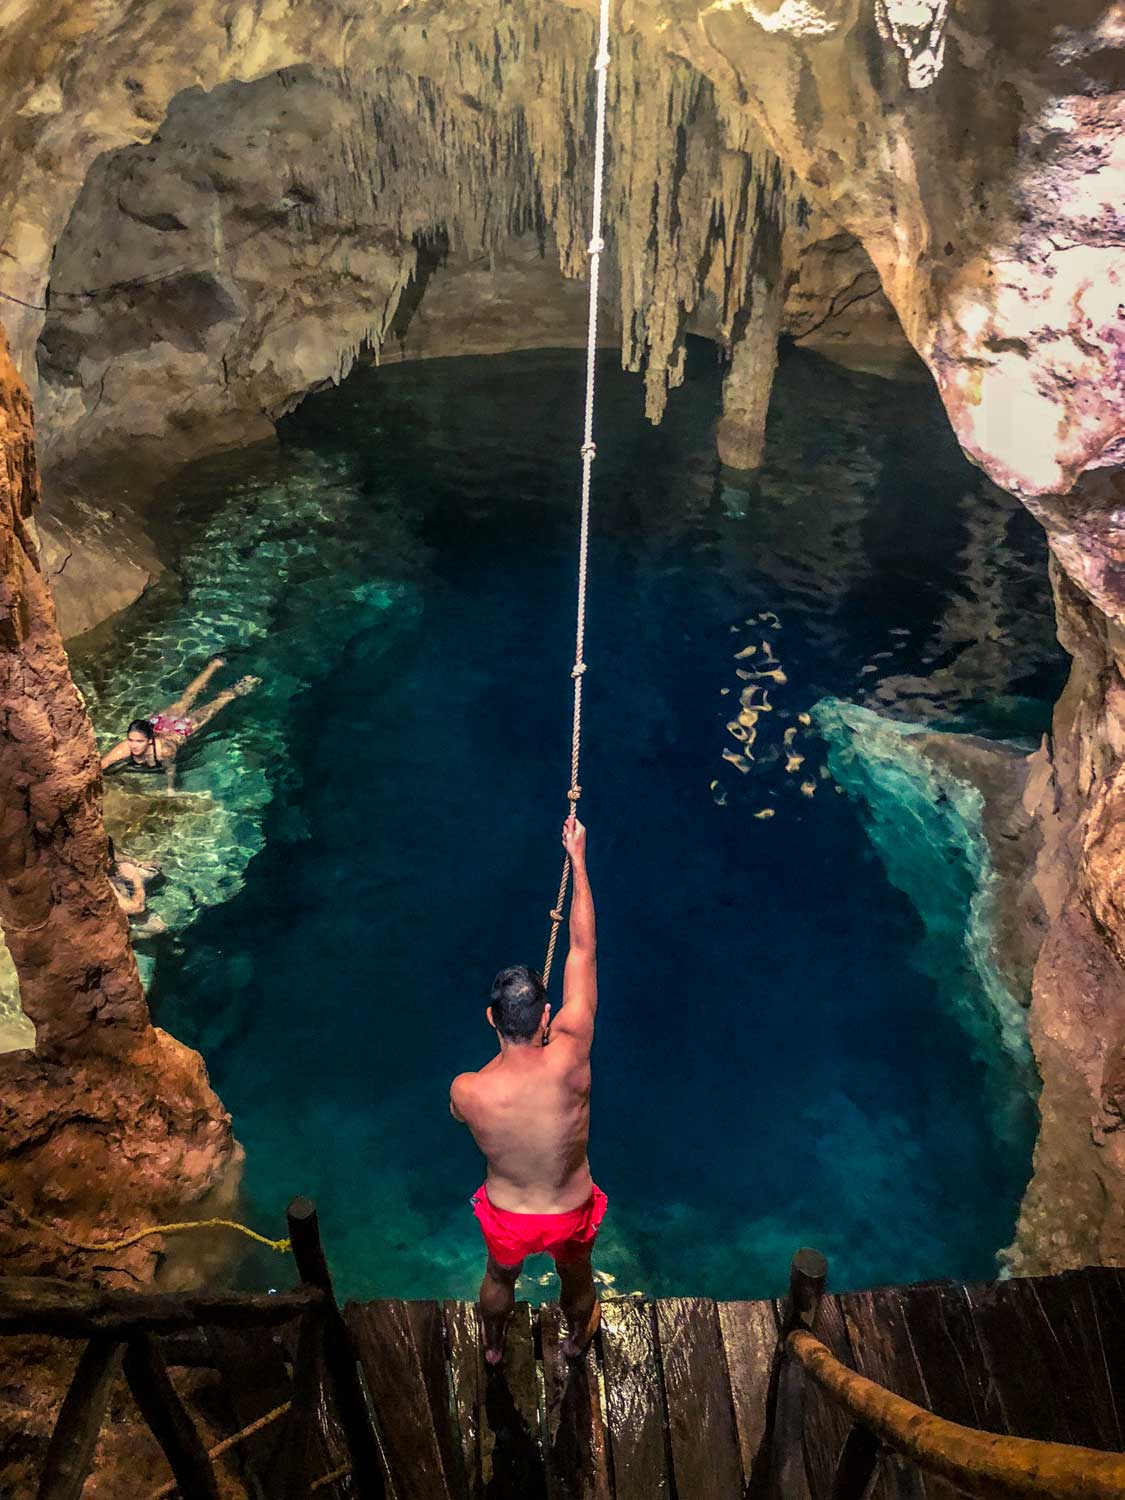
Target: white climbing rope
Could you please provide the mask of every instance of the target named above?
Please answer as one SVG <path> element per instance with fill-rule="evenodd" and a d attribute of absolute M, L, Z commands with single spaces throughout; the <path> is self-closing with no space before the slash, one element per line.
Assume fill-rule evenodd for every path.
<path fill-rule="evenodd" d="M 575 654 L 571 675 L 573 683 L 573 713 L 570 787 L 567 793 L 570 813 L 575 813 L 581 794 L 579 771 L 581 744 L 583 678 L 586 671 L 584 656 L 591 471 L 596 452 L 593 436 L 600 258 L 604 249 L 602 217 L 607 79 L 609 60 L 609 0 L 600 0 L 598 44 L 594 67 L 596 75 L 596 113 L 594 175 L 591 237 L 588 246 L 590 266 L 584 428 L 581 449 L 582 467 Z M 548 985 L 569 882 L 570 860 L 565 858 L 556 903 L 550 914 L 551 926 L 543 969 L 543 982 Z"/>

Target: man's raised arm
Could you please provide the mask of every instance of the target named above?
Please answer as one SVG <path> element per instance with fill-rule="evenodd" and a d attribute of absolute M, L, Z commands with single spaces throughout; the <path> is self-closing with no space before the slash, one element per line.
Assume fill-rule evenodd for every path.
<path fill-rule="evenodd" d="M 586 829 L 573 814 L 563 826 L 563 843 L 571 863 L 572 889 L 569 925 L 569 949 L 564 971 L 562 1006 L 552 1025 L 551 1035 L 564 1034 L 588 1044 L 592 1041 L 597 1000 L 595 911 L 586 866 Z"/>

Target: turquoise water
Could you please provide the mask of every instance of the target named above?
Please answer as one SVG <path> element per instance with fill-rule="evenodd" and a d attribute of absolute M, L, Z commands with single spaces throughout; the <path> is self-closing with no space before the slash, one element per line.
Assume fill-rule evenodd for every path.
<path fill-rule="evenodd" d="M 639 383 L 601 360 L 583 804 L 601 929 L 602 1008 L 596 1049 L 592 1164 L 612 1203 L 598 1257 L 605 1281 L 623 1291 L 752 1296 L 778 1291 L 799 1243 L 825 1250 L 838 1288 L 936 1275 L 987 1276 L 1010 1238 L 1035 1136 L 1034 1084 L 1018 1005 L 992 971 L 987 952 L 987 856 L 971 791 L 937 787 L 868 713 L 1035 742 L 1061 681 L 1040 535 L 1026 514 L 963 461 L 932 391 L 846 373 L 806 353 L 784 360 L 771 412 L 767 469 L 749 489 L 720 473 L 712 454 L 720 375 L 701 344 L 661 429 L 644 422 Z M 346 1292 L 459 1296 L 479 1277 L 480 1249 L 466 1199 L 483 1175 L 473 1145 L 447 1115 L 448 1079 L 491 1053 L 482 1011 L 497 967 L 541 960 L 567 782 L 580 354 L 550 352 L 361 370 L 284 421 L 281 446 L 216 457 L 181 476 L 162 499 L 180 554 L 176 569 L 82 654 L 76 666 L 105 743 L 138 711 L 159 707 L 214 650 L 265 681 L 187 748 L 176 799 L 122 777 L 109 811 L 119 841 L 163 866 L 153 902 L 169 931 L 140 945 L 157 1021 L 202 1050 L 246 1150 L 249 1211 L 268 1229 L 298 1190 L 317 1198 L 336 1274 Z"/>

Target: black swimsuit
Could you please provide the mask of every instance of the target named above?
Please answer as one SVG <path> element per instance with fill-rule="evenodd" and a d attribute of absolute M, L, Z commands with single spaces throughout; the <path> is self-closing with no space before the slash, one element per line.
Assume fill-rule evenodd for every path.
<path fill-rule="evenodd" d="M 145 757 L 138 761 L 131 753 L 127 761 L 120 762 L 114 767 L 108 768 L 112 771 L 116 770 L 127 771 L 131 769 L 138 772 L 162 773 L 166 768 L 165 764 L 147 761 L 147 751 Z"/>

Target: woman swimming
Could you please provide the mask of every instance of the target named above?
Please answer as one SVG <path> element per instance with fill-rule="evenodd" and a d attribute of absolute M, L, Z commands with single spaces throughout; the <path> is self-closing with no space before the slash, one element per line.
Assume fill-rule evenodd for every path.
<path fill-rule="evenodd" d="M 188 712 L 215 672 L 225 665 L 225 658 L 215 657 L 189 684 L 179 698 L 162 710 L 146 718 L 136 718 L 130 724 L 125 738 L 100 758 L 103 772 L 119 768 L 164 773 L 169 789 L 173 786 L 175 757 L 184 742 L 213 718 L 215 714 L 235 698 L 247 694 L 261 682 L 259 677 L 245 676 L 188 717 Z"/>

